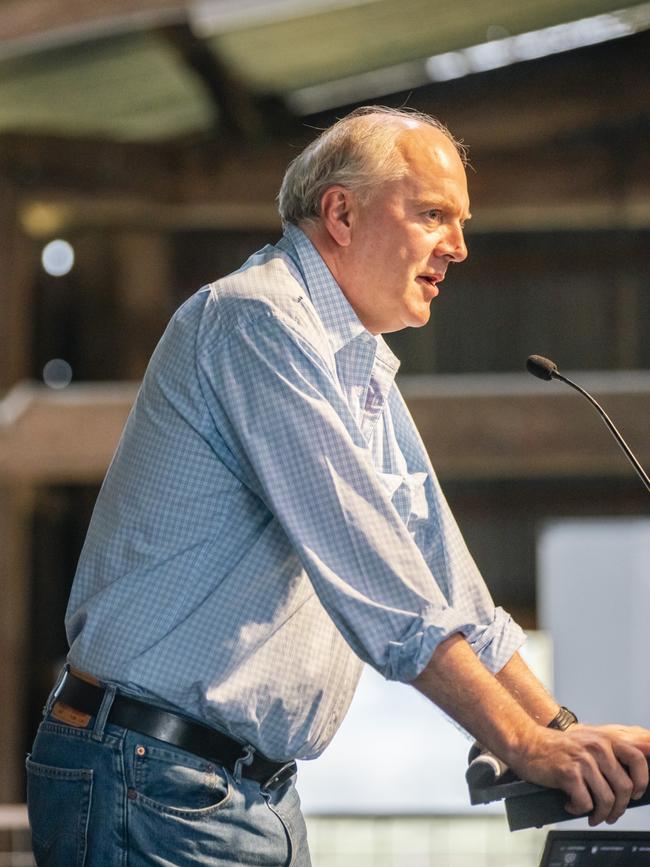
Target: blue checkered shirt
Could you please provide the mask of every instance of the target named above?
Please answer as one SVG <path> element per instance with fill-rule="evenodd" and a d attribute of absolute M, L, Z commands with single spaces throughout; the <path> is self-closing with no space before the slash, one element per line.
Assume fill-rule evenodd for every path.
<path fill-rule="evenodd" d="M 365 330 L 314 247 L 300 230 L 290 226 L 279 243 L 254 254 L 239 271 L 200 290 L 176 312 L 154 353 L 97 502 L 74 581 L 66 618 L 71 664 L 136 695 L 187 713 L 276 759 L 315 757 L 326 747 L 346 713 L 365 661 L 389 679 L 411 682 L 426 665 L 438 643 L 460 631 L 489 670 L 498 671 L 523 642 L 523 632 L 502 609 L 496 608 L 454 522 L 416 429 L 394 381 L 399 363 L 384 341 Z"/>

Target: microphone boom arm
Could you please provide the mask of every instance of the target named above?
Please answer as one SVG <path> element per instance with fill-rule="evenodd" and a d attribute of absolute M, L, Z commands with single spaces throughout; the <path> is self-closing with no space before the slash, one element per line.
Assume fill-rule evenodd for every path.
<path fill-rule="evenodd" d="M 549 359 L 538 355 L 532 355 L 527 358 L 526 367 L 529 373 L 548 382 L 554 378 L 559 380 L 570 386 L 588 400 L 598 412 L 614 437 L 617 443 L 636 471 L 647 491 L 650 492 L 650 479 L 614 424 L 600 405 L 588 392 L 568 378 L 558 372 L 557 365 Z"/>
<path fill-rule="evenodd" d="M 577 384 L 561 374 L 557 370 L 552 372 L 552 377 L 561 380 L 585 397 L 595 408 L 615 438 L 618 444 L 633 466 L 640 478 L 646 489 L 650 492 L 650 479 L 641 465 L 634 455 L 622 436 L 607 414 L 597 401 L 587 392 Z"/>

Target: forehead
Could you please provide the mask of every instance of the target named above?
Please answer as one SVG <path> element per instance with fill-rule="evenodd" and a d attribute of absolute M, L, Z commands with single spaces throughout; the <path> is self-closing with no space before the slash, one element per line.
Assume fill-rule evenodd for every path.
<path fill-rule="evenodd" d="M 453 198 L 461 209 L 467 210 L 469 206 L 466 172 L 461 159 L 453 143 L 438 129 L 422 124 L 406 127 L 396 140 L 396 145 L 407 166 L 407 172 L 403 179 L 404 186 L 410 189 L 414 195 L 422 197 L 440 195 Z"/>

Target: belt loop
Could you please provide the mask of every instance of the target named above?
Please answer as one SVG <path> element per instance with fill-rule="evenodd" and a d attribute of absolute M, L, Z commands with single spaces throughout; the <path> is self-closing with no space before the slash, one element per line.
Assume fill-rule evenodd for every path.
<path fill-rule="evenodd" d="M 54 704 L 57 699 L 70 668 L 70 665 L 66 662 L 60 671 L 54 686 L 49 695 L 43 710 L 43 718 L 47 717 L 50 713 Z"/>
<path fill-rule="evenodd" d="M 101 741 L 104 735 L 104 731 L 108 716 L 114 700 L 117 689 L 115 685 L 106 685 L 104 695 L 98 712 L 96 716 L 91 738 L 97 741 Z"/>
<path fill-rule="evenodd" d="M 233 776 L 235 781 L 240 784 L 242 779 L 243 767 L 252 764 L 254 758 L 255 748 L 249 745 L 245 745 L 243 748 L 245 752 L 241 757 L 236 760 L 233 769 Z"/>

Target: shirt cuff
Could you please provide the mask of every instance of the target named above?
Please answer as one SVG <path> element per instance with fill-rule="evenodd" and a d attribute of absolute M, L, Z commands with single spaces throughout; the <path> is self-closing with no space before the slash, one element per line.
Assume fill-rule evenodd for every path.
<path fill-rule="evenodd" d="M 480 660 L 494 675 L 501 670 L 526 641 L 526 635 L 520 626 L 514 621 L 509 613 L 500 607 L 495 607 L 493 620 L 486 626 L 480 626 L 475 629 L 475 635 L 466 635 L 468 642 Z"/>
<path fill-rule="evenodd" d="M 487 624 L 466 623 L 458 612 L 451 608 L 441 611 L 436 609 L 418 619 L 402 641 L 390 642 L 388 650 L 388 663 L 383 674 L 386 679 L 410 683 L 425 669 L 438 645 L 455 633 L 462 633 L 481 662 L 493 673 L 499 672 L 525 641 L 525 633 L 504 609 L 497 607 L 491 622 Z"/>

